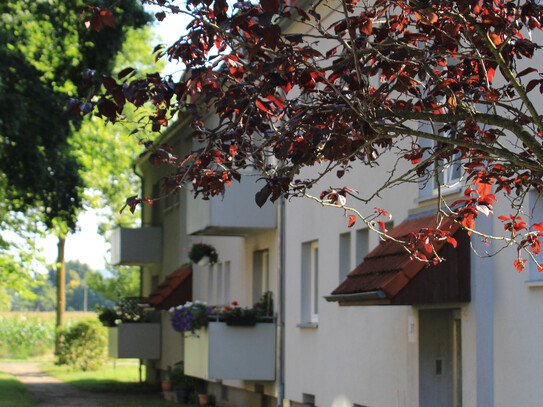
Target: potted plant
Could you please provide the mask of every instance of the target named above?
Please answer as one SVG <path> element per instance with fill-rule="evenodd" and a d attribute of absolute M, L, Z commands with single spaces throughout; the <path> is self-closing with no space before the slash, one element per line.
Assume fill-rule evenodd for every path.
<path fill-rule="evenodd" d="M 202 303 L 198 301 L 193 302 L 187 302 L 186 304 L 176 307 L 172 307 L 170 310 L 172 327 L 177 331 L 183 333 L 189 332 L 193 335 L 196 335 L 195 331 L 208 325 L 209 321 L 209 317 L 212 313 L 215 307 L 208 307 L 206 303 Z"/>
<path fill-rule="evenodd" d="M 211 395 L 207 393 L 207 382 L 203 380 L 199 379 L 198 378 L 195 382 L 195 389 L 197 394 L 198 400 L 198 404 L 204 406 L 210 405 L 211 399 Z"/>
<path fill-rule="evenodd" d="M 97 306 L 96 309 L 98 313 L 98 318 L 102 325 L 106 327 L 115 327 L 119 318 L 117 311 L 115 309 L 104 306 Z"/>
<path fill-rule="evenodd" d="M 230 326 L 253 326 L 258 322 L 266 322 L 271 320 L 268 318 L 273 316 L 273 307 L 272 292 L 266 292 L 252 308 L 245 307 L 245 308 L 240 307 L 237 301 L 233 301 L 230 306 L 225 306 L 219 314 L 219 320 L 225 322 Z"/>
<path fill-rule="evenodd" d="M 122 323 L 142 322 L 146 321 L 147 316 L 144 310 L 138 305 L 141 301 L 141 297 L 123 297 L 117 303 L 115 309 L 104 306 L 97 306 L 96 310 L 98 313 L 98 318 L 103 325 L 107 327 L 114 327 Z"/>
<path fill-rule="evenodd" d="M 176 392 L 177 402 L 183 403 L 187 403 L 191 392 L 194 388 L 195 384 L 195 380 L 191 377 L 184 374 L 184 362 L 179 362 L 175 364 L 175 365 L 170 374 L 170 379 L 173 390 Z"/>
<path fill-rule="evenodd" d="M 243 308 L 238 305 L 237 301 L 232 301 L 231 306 L 227 306 L 220 312 L 219 317 L 220 320 L 226 322 L 227 325 L 232 326 L 253 326 L 256 324 L 259 313 L 258 312 L 258 308 Z"/>
<path fill-rule="evenodd" d="M 258 309 L 259 317 L 273 317 L 273 299 L 271 291 L 268 291 L 263 294 L 259 300 L 253 307 Z"/>
<path fill-rule="evenodd" d="M 212 265 L 218 262 L 218 255 L 214 247 L 205 243 L 201 242 L 193 244 L 189 252 L 189 258 L 192 262 L 203 266 L 205 261 Z"/>

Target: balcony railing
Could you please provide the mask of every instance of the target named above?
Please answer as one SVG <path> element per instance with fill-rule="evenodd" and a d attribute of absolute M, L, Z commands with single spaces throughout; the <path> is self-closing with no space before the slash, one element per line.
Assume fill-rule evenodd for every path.
<path fill-rule="evenodd" d="M 118 228 L 113 231 L 111 255 L 111 265 L 140 265 L 158 263 L 162 262 L 162 231 L 160 227 L 146 227 L 144 228 Z"/>
<path fill-rule="evenodd" d="M 123 323 L 118 326 L 108 328 L 108 356 L 114 358 L 160 359 L 161 354 L 160 337 L 161 332 L 160 323 L 150 322 L 143 322 L 139 323 Z"/>
<path fill-rule="evenodd" d="M 276 228 L 277 220 L 277 206 L 269 202 L 260 208 L 255 204 L 255 195 L 264 184 L 256 182 L 254 178 L 247 177 L 239 183 L 234 182 L 229 186 L 225 195 L 214 197 L 209 200 L 195 199 L 189 193 L 187 197 L 187 233 L 203 235 L 248 235 Z"/>
<path fill-rule="evenodd" d="M 275 380 L 276 346 L 276 323 L 258 323 L 254 326 L 229 326 L 223 322 L 210 322 L 208 327 L 197 330 L 195 335 L 185 334 L 184 353 L 184 367 L 186 375 L 207 379 L 227 379 L 269 381 Z"/>

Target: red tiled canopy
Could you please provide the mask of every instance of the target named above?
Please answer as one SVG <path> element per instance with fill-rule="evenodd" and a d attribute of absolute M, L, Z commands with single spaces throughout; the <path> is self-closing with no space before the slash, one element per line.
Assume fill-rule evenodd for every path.
<path fill-rule="evenodd" d="M 157 309 L 168 309 L 172 307 L 184 304 L 188 301 L 192 301 L 192 270 L 191 266 L 188 266 L 175 271 L 166 277 L 166 279 L 152 292 L 148 298 L 148 304 Z"/>
<path fill-rule="evenodd" d="M 449 231 L 459 243 L 456 248 L 444 242 L 434 242 L 435 249 L 445 261 L 434 266 L 429 266 L 425 263 L 412 257 L 401 245 L 391 240 L 384 240 L 372 251 L 366 257 L 326 299 L 330 301 L 339 301 L 340 305 L 367 304 L 417 304 L 447 302 L 462 302 L 470 300 L 470 256 L 469 237 L 451 219 L 444 219 L 438 229 Z M 419 233 L 422 229 L 435 228 L 436 214 L 432 215 L 409 218 L 389 232 L 390 236 L 398 240 L 410 242 L 410 233 Z M 418 243 L 417 248 L 422 251 L 422 244 Z M 430 258 L 430 254 L 424 253 Z"/>

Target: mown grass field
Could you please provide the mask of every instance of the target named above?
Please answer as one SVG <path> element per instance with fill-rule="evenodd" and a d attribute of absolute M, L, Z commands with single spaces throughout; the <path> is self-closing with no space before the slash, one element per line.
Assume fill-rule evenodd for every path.
<path fill-rule="evenodd" d="M 0 359 L 24 359 L 31 360 L 52 359 L 53 355 L 55 332 L 55 323 L 56 317 L 54 312 L 0 312 Z M 84 318 L 96 318 L 95 312 L 66 312 L 65 317 L 65 325 L 67 326 Z"/>

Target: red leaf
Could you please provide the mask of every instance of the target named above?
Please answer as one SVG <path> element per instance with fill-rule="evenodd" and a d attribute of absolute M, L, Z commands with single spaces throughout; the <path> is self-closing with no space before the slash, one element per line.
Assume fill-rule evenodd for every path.
<path fill-rule="evenodd" d="M 533 72 L 537 72 L 536 73 L 539 71 L 537 69 L 530 67 L 525 69 L 516 75 L 517 77 L 521 77 Z"/>
<path fill-rule="evenodd" d="M 255 201 L 258 206 L 261 207 L 265 204 L 269 196 L 271 195 L 272 191 L 270 187 L 266 184 L 255 196 Z"/>
<path fill-rule="evenodd" d="M 377 222 L 379 226 L 383 231 L 384 232 L 386 232 L 387 231 L 385 227 L 385 223 L 383 221 L 379 221 Z"/>
<path fill-rule="evenodd" d="M 514 261 L 514 266 L 515 268 L 519 273 L 524 269 L 526 260 L 520 260 L 518 259 Z"/>
<path fill-rule="evenodd" d="M 134 68 L 129 67 L 122 70 L 118 75 L 118 79 L 121 79 L 133 72 L 134 72 Z"/>
<path fill-rule="evenodd" d="M 499 46 L 501 44 L 502 40 L 499 35 L 493 33 L 489 33 L 489 36 L 491 40 L 495 46 Z"/>
<path fill-rule="evenodd" d="M 103 10 L 101 11 L 100 12 L 100 19 L 103 24 L 108 26 L 110 27 L 114 27 L 115 25 L 114 17 L 111 11 L 109 10 Z"/>
<path fill-rule="evenodd" d="M 532 225 L 532 227 L 536 230 L 542 232 L 543 232 L 543 222 L 535 224 Z"/>
<path fill-rule="evenodd" d="M 268 113 L 271 113 L 269 109 L 259 100 L 257 100 L 256 103 L 257 107 L 258 107 L 262 110 Z"/>
<path fill-rule="evenodd" d="M 371 36 L 373 26 L 372 24 L 372 20 L 368 19 L 368 20 L 361 24 L 359 28 L 359 29 L 361 33 L 369 36 L 370 34 Z"/>
<path fill-rule="evenodd" d="M 490 67 L 488 67 L 487 70 L 487 76 L 488 82 L 492 82 L 493 78 L 495 74 L 495 69 Z"/>
<path fill-rule="evenodd" d="M 528 84 L 526 87 L 526 93 L 530 92 L 533 88 L 538 85 L 540 81 L 536 79 L 532 79 Z"/>
<path fill-rule="evenodd" d="M 455 248 L 457 247 L 457 243 L 456 239 L 452 238 L 454 237 L 448 236 L 447 235 L 446 241 L 449 243 Z"/>
<path fill-rule="evenodd" d="M 479 182 L 478 185 L 478 191 L 481 198 L 483 198 L 490 194 L 491 189 L 491 185 L 487 183 Z"/>
<path fill-rule="evenodd" d="M 353 226 L 356 222 L 356 216 L 354 215 L 349 215 L 348 218 L 349 219 L 348 226 L 349 228 Z"/>
<path fill-rule="evenodd" d="M 463 218 L 461 223 L 462 225 L 463 226 L 470 229 L 474 229 L 475 224 L 473 215 L 468 215 Z M 472 234 L 470 233 L 472 232 L 468 231 L 468 235 Z"/>

